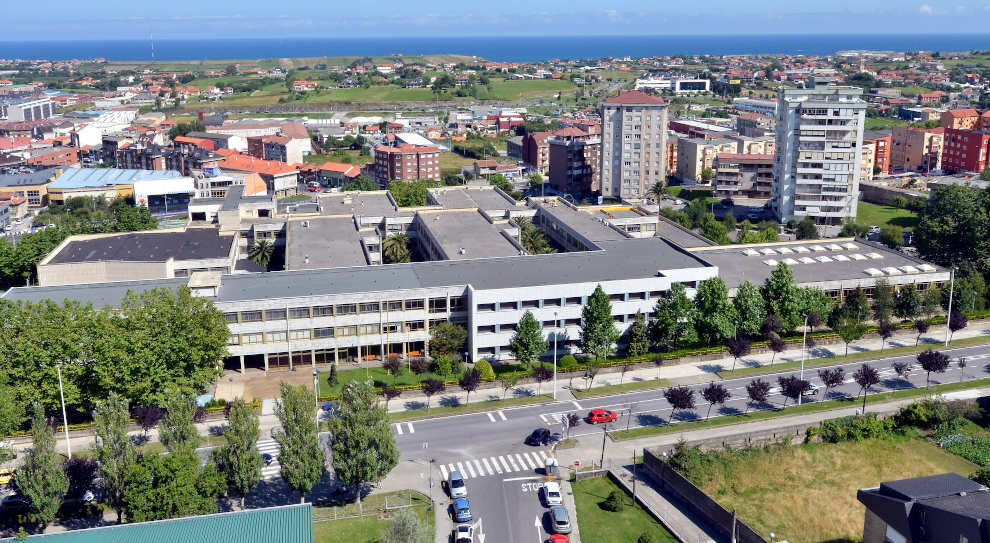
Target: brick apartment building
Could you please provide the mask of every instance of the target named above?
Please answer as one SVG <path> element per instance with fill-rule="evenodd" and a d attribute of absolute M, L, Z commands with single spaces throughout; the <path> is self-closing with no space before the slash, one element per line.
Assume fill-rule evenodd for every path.
<path fill-rule="evenodd" d="M 117 149 L 115 157 L 116 166 L 123 169 L 162 170 L 172 170 L 177 171 L 184 175 L 192 175 L 193 170 L 199 170 L 217 167 L 224 157 L 210 150 L 197 147 L 192 145 L 182 146 L 176 149 L 171 149 L 156 145 L 130 145 L 125 147 Z"/>
<path fill-rule="evenodd" d="M 409 144 L 402 144 L 395 146 L 381 146 L 375 149 L 375 181 L 384 188 L 389 182 L 394 180 L 411 181 L 423 179 L 440 181 L 440 148 L 433 146 L 420 146 Z"/>
<path fill-rule="evenodd" d="M 735 198 L 740 197 L 769 199 L 772 195 L 774 155 L 739 154 L 733 153 L 721 153 L 714 159 L 714 168 L 717 172 L 713 182 L 716 198 Z"/>
<path fill-rule="evenodd" d="M 889 133 L 866 131 L 863 139 L 864 145 L 869 144 L 874 145 L 873 166 L 881 168 L 877 174 L 884 175 L 889 173 L 891 161 L 892 135 Z"/>
<path fill-rule="evenodd" d="M 548 139 L 549 151 L 549 181 L 557 190 L 575 194 L 586 194 L 599 191 L 601 187 L 599 174 L 601 145 L 600 136 L 590 134 L 574 127 L 569 127 L 554 132 L 554 136 Z"/>
<path fill-rule="evenodd" d="M 552 135 L 552 132 L 547 132 L 534 132 L 528 133 L 524 136 L 522 144 L 522 158 L 524 162 L 533 166 L 542 175 L 546 175 L 550 167 L 549 156 L 549 145 L 547 141 Z"/>
<path fill-rule="evenodd" d="M 941 114 L 940 120 L 940 124 L 943 128 L 962 129 L 966 130 L 975 129 L 980 120 L 980 114 L 978 110 L 974 109 L 959 109 L 946 111 Z"/>
<path fill-rule="evenodd" d="M 911 127 L 894 127 L 892 134 L 891 166 L 907 171 L 921 171 L 928 172 L 940 169 L 945 129 L 941 128 L 926 129 Z"/>
<path fill-rule="evenodd" d="M 964 171 L 981 172 L 988 167 L 988 156 L 990 156 L 990 130 L 966 130 L 947 128 L 945 132 L 945 144 L 942 159 L 942 168 L 950 173 Z"/>
<path fill-rule="evenodd" d="M 51 148 L 33 149 L 26 152 L 25 160 L 25 164 L 32 166 L 42 166 L 46 167 L 57 166 L 69 166 L 78 164 L 79 160 L 78 149 L 73 147 L 55 147 Z"/>

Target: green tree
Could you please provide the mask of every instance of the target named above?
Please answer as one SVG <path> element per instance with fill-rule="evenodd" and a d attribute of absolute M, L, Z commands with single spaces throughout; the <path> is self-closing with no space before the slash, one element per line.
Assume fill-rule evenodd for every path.
<path fill-rule="evenodd" d="M 860 339 L 864 335 L 866 327 L 860 322 L 850 317 L 844 317 L 836 328 L 836 332 L 845 344 L 845 355 L 848 356 L 848 351 L 850 343 Z"/>
<path fill-rule="evenodd" d="M 411 261 L 412 254 L 410 247 L 410 241 L 408 235 L 404 233 L 396 233 L 385 238 L 382 249 L 385 262 L 390 264 L 399 263 L 407 263 Z"/>
<path fill-rule="evenodd" d="M 403 509 L 398 511 L 385 529 L 381 536 L 381 543 L 428 543 L 432 542 L 433 538 L 428 526 L 424 526 L 414 512 L 408 509 Z"/>
<path fill-rule="evenodd" d="M 736 295 L 732 302 L 737 320 L 737 331 L 745 335 L 752 336 L 758 335 L 766 316 L 766 312 L 764 300 L 758 288 L 747 280 L 738 287 Z"/>
<path fill-rule="evenodd" d="M 734 308 L 728 299 L 728 291 L 724 282 L 718 276 L 704 280 L 699 284 L 695 298 L 695 326 L 699 339 L 709 344 L 718 344 L 736 335 L 736 328 L 734 324 L 737 320 Z"/>
<path fill-rule="evenodd" d="M 949 185 L 935 189 L 921 215 L 918 224 L 914 231 L 915 244 L 922 258 L 944 266 L 949 266 L 964 262 L 971 262 L 984 273 L 990 271 L 990 203 L 985 191 L 976 187 L 960 185 Z"/>
<path fill-rule="evenodd" d="M 23 465 L 17 470 L 17 485 L 21 492 L 31 501 L 32 507 L 36 510 L 43 529 L 56 518 L 70 483 L 56 451 L 56 442 L 52 428 L 47 423 L 44 410 L 39 401 L 32 404 L 32 448 L 28 450 Z"/>
<path fill-rule="evenodd" d="M 548 345 L 542 333 L 540 322 L 536 320 L 531 311 L 526 310 L 518 323 L 516 330 L 509 344 L 509 348 L 518 360 L 528 367 L 541 355 L 547 351 Z"/>
<path fill-rule="evenodd" d="M 467 333 L 463 327 L 457 324 L 446 321 L 431 327 L 430 332 L 431 336 L 429 344 L 430 351 L 433 356 L 442 355 L 454 355 L 458 354 L 462 351 L 466 341 Z"/>
<path fill-rule="evenodd" d="M 636 312 L 633 324 L 629 327 L 628 336 L 627 351 L 630 356 L 636 357 L 645 355 L 649 352 L 650 342 L 645 322 L 645 318 L 641 311 Z"/>
<path fill-rule="evenodd" d="M 170 139 L 174 140 L 177 137 L 184 136 L 190 132 L 204 132 L 206 129 L 204 123 L 198 120 L 191 120 L 193 121 L 179 123 L 171 129 L 168 134 Z"/>
<path fill-rule="evenodd" d="M 253 409 L 247 406 L 240 398 L 229 404 L 229 428 L 223 433 L 226 444 L 219 449 L 218 454 L 224 468 L 228 488 L 240 495 L 240 508 L 244 508 L 245 496 L 258 485 L 262 474 L 263 459 L 256 445 L 260 435 L 259 420 Z"/>
<path fill-rule="evenodd" d="M 941 293 L 938 288 L 930 287 L 924 291 L 922 298 L 922 313 L 926 315 L 929 318 L 939 312 L 941 305 Z"/>
<path fill-rule="evenodd" d="M 895 307 L 894 292 L 893 288 L 888 281 L 882 279 L 875 282 L 874 289 L 872 306 L 873 314 L 873 319 L 877 322 L 881 322 L 888 321 L 893 313 Z"/>
<path fill-rule="evenodd" d="M 897 292 L 895 298 L 895 314 L 898 318 L 905 319 L 914 319 L 922 314 L 923 302 L 921 295 L 914 284 L 909 284 L 901 287 Z"/>
<path fill-rule="evenodd" d="M 520 243 L 527 252 L 531 254 L 547 254 L 555 252 L 551 246 L 544 232 L 534 225 L 530 219 L 525 217 L 519 217 L 513 219 L 519 227 L 519 239 Z"/>
<path fill-rule="evenodd" d="M 197 407 L 192 398 L 178 391 L 169 392 L 164 404 L 165 414 L 159 424 L 159 438 L 164 447 L 169 451 L 174 453 L 182 448 L 195 449 L 199 446 L 200 437 L 194 422 Z"/>
<path fill-rule="evenodd" d="M 382 189 L 376 182 L 369 178 L 363 175 L 350 182 L 343 185 L 342 190 L 346 192 L 351 191 L 378 191 Z"/>
<path fill-rule="evenodd" d="M 695 313 L 695 307 L 693 301 L 687 297 L 686 290 L 682 283 L 671 283 L 671 289 L 658 299 L 654 307 L 649 327 L 650 339 L 661 348 L 665 348 L 671 345 L 678 345 L 690 342 L 695 339 L 694 319 Z"/>
<path fill-rule="evenodd" d="M 233 76 L 237 75 L 238 71 L 237 66 L 234 64 L 228 64 L 225 68 L 225 74 L 228 76 Z"/>
<path fill-rule="evenodd" d="M 216 513 L 218 509 L 216 499 L 222 491 L 223 482 L 216 470 L 215 464 L 209 463 L 200 470 L 200 459 L 191 448 L 182 448 L 173 453 L 158 455 L 146 454 L 138 458 L 131 466 L 126 479 L 123 500 L 124 511 L 128 522 L 142 522 Z"/>
<path fill-rule="evenodd" d="M 822 322 L 827 321 L 833 310 L 835 303 L 832 297 L 827 294 L 821 289 L 812 287 L 798 287 L 797 292 L 798 306 L 801 314 L 809 315 L 809 325 L 813 330 L 816 326 L 820 326 Z"/>
<path fill-rule="evenodd" d="M 655 201 L 660 202 L 665 194 L 667 190 L 665 182 L 661 180 L 653 183 L 647 191 L 647 195 Z"/>
<path fill-rule="evenodd" d="M 713 169 L 709 167 L 704 167 L 701 173 L 701 181 L 706 184 L 711 182 L 712 178 L 714 177 L 714 173 Z"/>
<path fill-rule="evenodd" d="M 482 359 L 477 361 L 474 366 L 474 367 L 480 374 L 482 380 L 489 382 L 494 381 L 496 377 L 493 369 L 490 363 L 486 360 Z"/>
<path fill-rule="evenodd" d="M 325 471 L 325 456 L 319 441 L 315 409 L 310 392 L 303 386 L 294 387 L 284 382 L 280 382 L 280 401 L 275 404 L 275 413 L 282 428 L 273 432 L 273 437 L 279 446 L 279 460 L 282 478 L 291 489 L 300 493 L 300 503 L 305 502 L 305 495 L 319 480 Z M 333 456 L 336 462 L 338 454 Z M 374 391 L 372 397 L 374 401 Z"/>
<path fill-rule="evenodd" d="M 879 241 L 891 249 L 896 249 L 904 245 L 903 229 L 897 226 L 887 225 L 883 229 L 879 237 Z"/>
<path fill-rule="evenodd" d="M 797 239 L 804 240 L 817 239 L 819 236 L 816 224 L 811 218 L 806 218 L 798 223 L 795 233 Z"/>
<path fill-rule="evenodd" d="M 800 311 L 797 286 L 794 281 L 793 274 L 785 262 L 780 262 L 764 283 L 761 289 L 761 293 L 766 303 L 766 313 L 775 315 L 780 319 L 782 330 L 790 332 L 803 323 Z"/>
<path fill-rule="evenodd" d="M 4 442 L 9 435 L 20 428 L 26 419 L 26 404 L 17 392 L 16 388 L 9 383 L 5 374 L 0 372 L 0 397 L 4 397 L 4 401 L 0 402 L 0 442 Z M 0 447 L 0 464 L 14 457 L 14 453 L 12 449 Z"/>
<path fill-rule="evenodd" d="M 126 477 L 135 459 L 134 449 L 128 435 L 129 419 L 127 400 L 112 391 L 106 400 L 98 400 L 93 413 L 96 437 L 93 448 L 100 466 L 101 485 L 104 490 L 106 502 L 117 511 L 117 523 L 122 523 L 123 503 Z"/>
<path fill-rule="evenodd" d="M 600 360 L 606 359 L 614 343 L 620 338 L 620 333 L 615 327 L 611 311 L 610 299 L 599 284 L 588 299 L 588 303 L 582 308 L 582 325 L 580 335 L 580 348 L 585 352 L 593 354 Z"/>
<path fill-rule="evenodd" d="M 385 409 L 379 405 L 375 391 L 370 383 L 350 382 L 342 390 L 340 416 L 331 419 L 333 466 L 337 478 L 354 489 L 360 508 L 361 504 L 361 487 L 363 483 L 380 481 L 398 464 L 399 454 Z"/>
<path fill-rule="evenodd" d="M 267 270 L 272 258 L 274 251 L 274 245 L 270 240 L 264 239 L 259 239 L 250 246 L 248 253 L 249 260 Z"/>

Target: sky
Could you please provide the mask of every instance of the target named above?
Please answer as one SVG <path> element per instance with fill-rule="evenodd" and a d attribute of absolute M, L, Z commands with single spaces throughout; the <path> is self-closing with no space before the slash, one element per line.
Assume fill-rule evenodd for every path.
<path fill-rule="evenodd" d="M 737 0 L 684 1 L 680 0 L 374 0 L 367 1 L 319 0 L 260 1 L 256 0 L 171 0 L 149 3 L 138 0 L 45 0 L 41 11 L 38 3 L 24 0 L 0 0 L 0 41 L 146 39 L 153 33 L 155 39 L 230 38 L 456 36 L 641 35 L 701 34 L 886 34 L 987 32 L 990 19 L 990 0 L 864 0 L 760 0 L 756 3 Z"/>

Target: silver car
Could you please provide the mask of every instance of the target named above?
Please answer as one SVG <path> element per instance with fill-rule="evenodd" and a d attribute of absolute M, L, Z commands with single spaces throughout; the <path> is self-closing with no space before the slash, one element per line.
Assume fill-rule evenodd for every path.
<path fill-rule="evenodd" d="M 447 483 L 451 498 L 456 498 L 467 497 L 468 494 L 465 482 L 460 472 L 455 470 L 450 473 Z"/>
<path fill-rule="evenodd" d="M 568 512 L 566 508 L 560 505 L 555 505 L 550 508 L 550 512 L 549 512 L 551 519 L 553 532 L 560 534 L 569 534 L 572 530 Z"/>

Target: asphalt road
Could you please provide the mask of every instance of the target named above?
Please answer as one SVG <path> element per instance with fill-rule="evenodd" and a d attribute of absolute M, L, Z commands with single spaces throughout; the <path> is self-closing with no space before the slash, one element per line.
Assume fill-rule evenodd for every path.
<path fill-rule="evenodd" d="M 555 432 L 561 432 L 561 417 L 575 412 L 583 418 L 595 407 L 619 412 L 620 420 L 609 425 L 610 430 L 670 424 L 705 418 L 709 406 L 700 395 L 704 384 L 690 386 L 695 392 L 696 409 L 679 411 L 671 418 L 671 406 L 663 397 L 661 389 L 627 393 L 579 401 L 564 401 L 471 414 L 449 416 L 392 425 L 402 460 L 434 461 L 434 476 L 441 480 L 454 468 L 465 475 L 475 520 L 482 519 L 485 532 L 494 542 L 529 543 L 536 539 L 535 517 L 544 512 L 536 493 L 522 490 L 525 483 L 542 479 L 542 460 L 549 450 L 525 445 L 522 440 L 536 427 L 546 427 Z M 780 394 L 777 377 L 799 374 L 798 370 L 774 374 L 720 381 L 732 394 L 724 405 L 712 408 L 711 417 L 737 414 L 747 410 L 774 409 L 794 402 Z M 881 383 L 872 388 L 871 393 L 926 386 L 926 375 L 913 354 L 866 362 L 880 372 Z M 931 384 L 938 384 L 990 377 L 990 345 L 946 350 L 953 362 L 945 373 L 931 375 Z M 862 392 L 851 376 L 864 362 L 840 365 L 845 370 L 845 383 L 829 391 L 827 400 L 858 396 Z M 745 386 L 754 379 L 768 380 L 772 388 L 766 405 L 750 405 Z M 805 402 L 822 400 L 824 390 L 817 369 L 806 369 L 804 378 L 819 387 L 818 394 L 805 397 Z M 602 428 L 583 422 L 571 431 L 571 437 L 602 433 Z M 906 380 L 898 377 L 891 366 L 896 362 L 908 362 L 913 366 Z M 961 356 L 966 358 L 967 366 L 962 373 L 955 363 Z"/>

